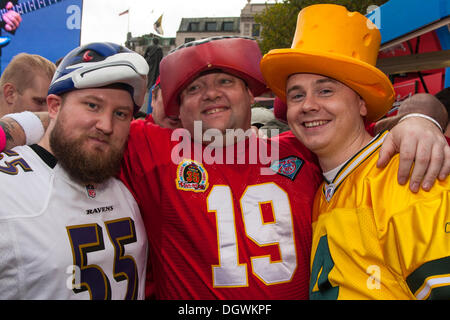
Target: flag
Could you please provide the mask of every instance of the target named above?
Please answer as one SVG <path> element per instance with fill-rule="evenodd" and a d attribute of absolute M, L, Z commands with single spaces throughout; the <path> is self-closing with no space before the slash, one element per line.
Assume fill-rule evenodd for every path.
<path fill-rule="evenodd" d="M 156 20 L 154 24 L 154 28 L 157 33 L 161 35 L 163 35 L 162 23 L 162 19 L 163 15 L 162 13 L 161 16 Z"/>
<path fill-rule="evenodd" d="M 119 16 L 121 16 L 129 13 L 129 9 L 126 10 L 119 14 Z"/>

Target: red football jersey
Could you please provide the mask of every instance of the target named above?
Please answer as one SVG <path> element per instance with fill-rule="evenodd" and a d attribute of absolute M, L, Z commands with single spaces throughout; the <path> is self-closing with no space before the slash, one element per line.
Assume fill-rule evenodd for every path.
<path fill-rule="evenodd" d="M 232 154 L 223 155 L 221 164 L 220 148 L 215 153 L 201 145 L 192 142 L 191 148 L 180 150 L 181 140 L 171 141 L 173 130 L 164 129 L 145 121 L 134 121 L 131 127 L 130 136 L 122 167 L 121 178 L 133 193 L 140 207 L 148 236 L 151 267 L 153 274 L 155 297 L 161 299 L 306 299 L 308 295 L 311 237 L 311 214 L 314 195 L 322 179 L 321 172 L 316 159 L 290 132 L 280 135 L 278 142 L 253 137 L 234 145 Z M 279 160 L 266 163 L 268 158 L 260 156 L 255 160 L 255 141 L 258 150 L 273 150 L 270 146 L 279 146 Z"/>

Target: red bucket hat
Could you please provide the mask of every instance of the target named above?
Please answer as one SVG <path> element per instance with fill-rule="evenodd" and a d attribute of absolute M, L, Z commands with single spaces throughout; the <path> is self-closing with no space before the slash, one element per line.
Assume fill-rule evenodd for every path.
<path fill-rule="evenodd" d="M 177 116 L 179 113 L 179 96 L 183 89 L 203 72 L 217 69 L 241 78 L 245 82 L 252 93 L 255 97 L 260 95 L 268 89 L 266 85 L 260 70 L 260 62 L 262 55 L 257 43 L 253 38 L 223 36 L 204 39 L 187 43 L 175 49 L 160 61 L 161 88 L 165 110 L 167 116 Z"/>
<path fill-rule="evenodd" d="M 287 107 L 286 103 L 282 101 L 279 97 L 275 97 L 274 102 L 273 109 L 274 107 L 274 116 L 279 120 L 285 123 L 287 123 L 287 115 L 286 117 L 287 111 Z"/>

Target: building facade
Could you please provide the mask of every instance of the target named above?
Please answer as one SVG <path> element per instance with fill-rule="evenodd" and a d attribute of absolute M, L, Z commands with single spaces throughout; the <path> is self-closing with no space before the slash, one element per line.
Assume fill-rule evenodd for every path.
<path fill-rule="evenodd" d="M 175 41 L 177 47 L 185 43 L 214 36 L 222 36 L 226 35 L 237 36 L 243 36 L 252 37 L 256 39 L 260 39 L 261 30 L 261 26 L 255 22 L 255 15 L 262 12 L 262 11 L 274 4 L 256 3 L 252 3 L 248 0 L 239 17 L 216 17 L 194 18 L 183 18 L 178 29 Z"/>
<path fill-rule="evenodd" d="M 185 43 L 205 38 L 221 35 L 236 36 L 240 35 L 240 17 L 219 17 L 209 18 L 182 18 L 179 29 L 178 29 L 175 42 L 177 47 Z"/>
<path fill-rule="evenodd" d="M 163 51 L 164 56 L 168 54 L 170 51 L 176 47 L 175 42 L 175 38 L 171 37 L 163 37 L 159 35 L 151 33 L 149 34 L 137 37 L 132 37 L 129 32 L 125 46 L 130 49 L 133 50 L 142 55 L 144 55 L 147 47 L 153 43 L 152 38 L 159 38 L 159 44 Z"/>
<path fill-rule="evenodd" d="M 152 38 L 158 38 L 165 56 L 173 49 L 187 42 L 193 41 L 215 36 L 241 36 L 252 37 L 256 39 L 260 39 L 261 31 L 261 26 L 255 22 L 255 15 L 261 12 L 274 4 L 258 3 L 253 3 L 249 0 L 247 0 L 247 4 L 243 8 L 239 17 L 214 17 L 192 18 L 182 18 L 175 38 L 171 37 L 163 37 L 160 35 L 152 33 L 137 37 L 132 37 L 131 33 L 128 34 L 126 44 L 127 47 L 143 55 L 147 47 L 152 44 Z"/>

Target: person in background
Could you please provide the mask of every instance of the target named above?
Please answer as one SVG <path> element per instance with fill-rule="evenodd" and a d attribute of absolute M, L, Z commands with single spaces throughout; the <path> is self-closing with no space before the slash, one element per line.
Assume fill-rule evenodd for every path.
<path fill-rule="evenodd" d="M 450 87 L 447 87 L 436 94 L 435 96 L 444 106 L 446 110 L 449 117 L 450 117 Z M 447 140 L 450 144 L 450 122 L 447 122 L 447 125 L 443 126 L 445 136 L 447 137 Z"/>
<path fill-rule="evenodd" d="M 17 4 L 18 0 L 12 1 L 4 1 L 4 0 L 0 2 L 0 8 L 4 8 L 8 11 L 2 14 L 1 19 L 0 27 L 9 32 L 14 33 L 19 27 L 22 20 L 21 14 L 13 10 L 14 4 Z"/>
<path fill-rule="evenodd" d="M 56 68 L 55 64 L 43 57 L 35 54 L 20 53 L 14 57 L 2 73 L 0 80 L 0 117 L 9 113 L 16 113 L 24 111 L 47 111 L 46 97 L 48 89 Z"/>
<path fill-rule="evenodd" d="M 20 14 L 14 10 L 14 5 L 18 4 L 18 0 L 9 1 L 7 0 L 0 0 L 0 8 L 2 13 L 0 21 L 0 28 L 10 33 L 10 34 L 14 34 L 17 29 L 20 25 L 22 21 L 22 18 Z M 2 55 L 2 48 L 9 44 L 10 40 L 9 36 L 3 34 L 0 29 L 0 44 L 0 58 Z M 0 73 L 2 71 L 0 65 Z"/>
<path fill-rule="evenodd" d="M 152 44 L 148 46 L 144 53 L 144 57 L 149 65 L 148 82 L 148 89 L 150 89 L 155 83 L 160 73 L 159 66 L 160 62 L 163 57 L 163 52 L 161 47 L 159 44 L 159 39 L 155 37 L 152 40 Z"/>
<path fill-rule="evenodd" d="M 266 108 L 257 106 L 258 107 L 252 107 L 251 112 L 251 125 L 256 127 L 258 129 L 262 127 L 270 121 L 275 119 L 273 112 L 273 111 Z"/>
<path fill-rule="evenodd" d="M 416 193 L 394 182 L 399 159 L 397 154 L 383 171 L 377 168 L 378 152 L 388 132 L 382 132 L 373 138 L 365 129 L 365 121 L 374 121 L 386 113 L 392 104 L 394 96 L 393 86 L 385 74 L 375 67 L 381 36 L 379 30 L 364 16 L 356 12 L 349 12 L 342 6 L 325 4 L 309 6 L 300 11 L 292 48 L 271 50 L 262 60 L 262 72 L 269 86 L 287 101 L 287 120 L 295 136 L 317 155 L 325 180 L 316 194 L 313 211 L 313 236 L 311 262 L 310 299 L 449 299 L 448 265 L 450 250 L 449 224 L 450 218 L 450 178 L 439 180 L 430 191 L 420 190 Z"/>
<path fill-rule="evenodd" d="M 440 99 L 439 93 L 435 95 L 435 99 L 430 99 L 431 95 L 427 94 L 417 94 L 413 96 L 418 100 L 423 99 L 423 102 L 428 101 L 426 104 L 429 110 L 429 115 L 435 119 L 439 119 L 437 123 L 444 132 L 445 134 L 446 130 L 448 121 L 448 110 L 445 104 L 445 99 Z M 418 109 L 416 103 L 411 103 L 411 98 L 407 98 L 409 99 L 404 100 L 397 110 L 397 114 L 393 116 L 386 117 L 376 122 L 374 128 L 374 133 L 379 133 L 385 130 L 389 130 L 393 125 L 397 124 L 399 120 L 403 117 L 408 114 L 420 113 L 422 109 Z M 439 114 L 447 114 L 447 117 L 438 117 Z"/>
<path fill-rule="evenodd" d="M 61 63 L 50 86 L 47 100 L 50 119 L 49 128 L 37 145 L 15 147 L 0 154 L 0 191 L 2 195 L 0 214 L 0 299 L 46 300 L 51 299 L 143 299 L 145 295 L 147 252 L 148 242 L 138 206 L 125 185 L 114 177 L 119 169 L 133 114 L 144 100 L 148 67 L 143 57 L 120 46 L 107 43 L 94 43 L 73 49 Z"/>
<path fill-rule="evenodd" d="M 151 90 L 151 114 L 146 115 L 146 121 L 153 122 L 158 125 L 164 128 L 175 129 L 181 127 L 181 123 L 178 117 L 168 117 L 165 113 L 162 95 L 160 85 L 160 77 L 158 77 L 154 85 Z"/>
<path fill-rule="evenodd" d="M 252 107 L 251 112 L 251 122 L 252 128 L 256 133 L 262 137 L 273 137 L 283 132 L 290 130 L 287 124 L 275 118 L 273 113 L 273 109 L 268 109 L 264 107 Z"/>

